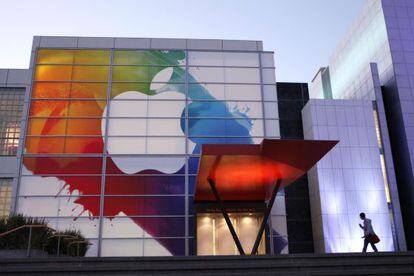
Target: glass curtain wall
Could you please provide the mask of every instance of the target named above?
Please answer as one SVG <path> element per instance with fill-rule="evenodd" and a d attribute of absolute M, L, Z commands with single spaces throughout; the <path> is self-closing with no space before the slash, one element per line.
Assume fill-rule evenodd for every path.
<path fill-rule="evenodd" d="M 194 241 L 195 234 L 193 202 L 194 186 L 202 143 L 258 143 L 265 137 L 279 137 L 279 131 L 273 61 L 273 54 L 245 52 L 159 51 L 151 50 L 105 50 L 39 49 L 37 54 L 25 143 L 25 149 L 21 169 L 17 202 L 17 211 L 34 216 L 45 217 L 55 229 L 78 229 L 93 243 L 87 255 L 115 256 L 188 255 L 195 254 Z M 273 234 L 282 240 L 286 240 L 286 232 Z"/>

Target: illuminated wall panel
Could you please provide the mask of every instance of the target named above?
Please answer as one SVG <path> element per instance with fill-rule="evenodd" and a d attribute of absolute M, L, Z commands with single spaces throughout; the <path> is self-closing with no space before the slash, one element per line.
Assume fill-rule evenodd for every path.
<path fill-rule="evenodd" d="M 382 174 L 379 149 L 374 118 L 372 101 L 335 100 L 321 100 L 311 99 L 306 105 L 302 112 L 305 139 L 328 140 L 339 140 L 340 142 L 313 168 L 308 173 L 315 251 L 320 253 L 361 252 L 363 245 L 363 233 L 358 225 L 361 221 L 358 214 L 364 212 L 372 221 L 374 230 L 382 240 L 377 246 L 380 251 L 394 251 L 394 245 L 391 220 L 386 195 L 386 187 Z"/>

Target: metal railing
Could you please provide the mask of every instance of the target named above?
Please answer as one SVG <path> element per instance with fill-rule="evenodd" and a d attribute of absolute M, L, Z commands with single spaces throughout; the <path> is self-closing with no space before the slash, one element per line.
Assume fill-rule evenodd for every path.
<path fill-rule="evenodd" d="M 26 257 L 30 257 L 31 251 L 32 234 L 33 228 L 43 228 L 51 230 L 53 232 L 59 232 L 54 229 L 48 226 L 44 225 L 23 225 L 18 227 L 17 227 L 2 233 L 0 233 L 0 238 L 4 237 L 17 231 L 24 229 L 29 228 L 29 232 L 26 253 Z M 49 239 L 57 237 L 58 239 L 56 254 L 56 256 L 60 256 L 60 249 L 61 239 L 73 239 L 75 240 L 80 238 L 78 237 L 73 235 L 63 234 L 58 234 L 58 233 L 46 238 Z M 72 245 L 77 244 L 77 256 L 79 256 L 79 249 L 80 244 L 86 244 L 90 245 L 92 244 L 87 241 L 83 240 L 77 240 L 79 241 L 74 241 L 70 243 L 66 246 L 68 250 Z M 42 252 L 44 249 L 45 244 L 43 244 Z"/>

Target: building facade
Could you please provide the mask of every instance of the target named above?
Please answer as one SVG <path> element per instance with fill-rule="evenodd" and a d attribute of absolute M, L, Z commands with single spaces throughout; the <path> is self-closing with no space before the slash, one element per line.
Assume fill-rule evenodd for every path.
<path fill-rule="evenodd" d="M 78 229 L 92 242 L 87 256 L 196 255 L 198 250 L 196 234 L 201 223 L 194 209 L 193 196 L 201 145 L 209 143 L 229 143 L 244 144 L 259 143 L 264 138 L 280 138 L 273 52 L 264 52 L 260 41 L 251 41 L 164 39 L 90 38 L 66 37 L 35 37 L 30 67 L 25 80 L 26 95 L 23 116 L 21 144 L 16 156 L 18 169 L 14 179 L 13 212 L 46 219 L 53 229 Z M 284 194 L 278 197 L 271 218 L 271 228 L 267 231 L 265 251 L 269 253 L 288 253 Z M 216 231 L 229 231 L 221 226 L 218 218 Z M 219 243 L 216 254 L 221 254 Z M 243 213 L 237 218 L 243 220 Z"/>
<path fill-rule="evenodd" d="M 382 146 L 381 148 L 382 162 L 390 193 L 390 209 L 394 223 L 397 248 L 401 250 L 413 249 L 414 243 L 411 234 L 414 230 L 414 213 L 413 200 L 414 196 L 413 155 L 414 148 L 412 143 L 414 135 L 413 126 L 414 80 L 413 76 L 414 52 L 414 5 L 413 1 L 369 0 L 330 59 L 329 70 L 331 89 L 333 99 L 359 99 L 376 101 Z M 321 91 L 321 86 L 313 85 L 310 93 L 311 97 L 320 98 L 327 91 Z"/>

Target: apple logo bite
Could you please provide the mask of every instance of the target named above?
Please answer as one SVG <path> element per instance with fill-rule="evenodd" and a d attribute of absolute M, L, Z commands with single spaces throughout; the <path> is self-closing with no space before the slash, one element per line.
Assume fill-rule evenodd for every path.
<path fill-rule="evenodd" d="M 168 67 L 155 75 L 150 86 L 151 91 L 155 91 L 155 95 L 148 95 L 139 91 L 126 91 L 112 98 L 104 110 L 101 121 L 101 130 L 103 134 L 107 134 L 106 146 L 108 154 L 112 155 L 112 160 L 121 171 L 127 174 L 132 174 L 151 169 L 166 173 L 176 173 L 185 163 L 185 158 L 173 156 L 169 157 L 161 157 L 158 155 L 186 154 L 184 128 L 181 124 L 185 106 L 185 95 L 177 91 L 167 91 L 157 92 L 166 86 L 173 73 L 173 67 Z M 196 145 L 188 139 L 188 149 L 191 153 Z M 105 117 L 109 114 L 108 129 L 106 129 Z M 135 155 L 145 155 L 143 156 L 116 156 L 120 154 Z M 169 138 L 164 136 L 178 136 Z M 163 117 L 161 118 L 150 118 L 152 117 Z"/>

